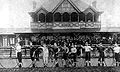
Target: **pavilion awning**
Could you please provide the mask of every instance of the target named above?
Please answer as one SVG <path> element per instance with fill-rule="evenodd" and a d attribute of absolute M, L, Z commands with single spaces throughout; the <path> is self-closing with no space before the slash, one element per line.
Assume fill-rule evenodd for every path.
<path fill-rule="evenodd" d="M 120 27 L 102 27 L 100 31 L 101 32 L 120 32 Z"/>

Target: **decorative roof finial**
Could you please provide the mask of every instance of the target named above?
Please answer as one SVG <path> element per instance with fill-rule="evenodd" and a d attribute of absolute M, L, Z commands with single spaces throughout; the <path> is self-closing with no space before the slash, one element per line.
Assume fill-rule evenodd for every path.
<path fill-rule="evenodd" d="M 32 1 L 33 5 L 33 11 L 36 7 L 36 3 L 37 4 L 35 0 Z"/>
<path fill-rule="evenodd" d="M 93 1 L 92 4 L 92 6 L 96 8 L 97 1 Z"/>

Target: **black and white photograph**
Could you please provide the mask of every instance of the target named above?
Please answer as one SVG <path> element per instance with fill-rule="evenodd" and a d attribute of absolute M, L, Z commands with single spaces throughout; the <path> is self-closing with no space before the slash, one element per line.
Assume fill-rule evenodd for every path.
<path fill-rule="evenodd" d="M 120 0 L 0 0 L 0 72 L 120 72 Z"/>

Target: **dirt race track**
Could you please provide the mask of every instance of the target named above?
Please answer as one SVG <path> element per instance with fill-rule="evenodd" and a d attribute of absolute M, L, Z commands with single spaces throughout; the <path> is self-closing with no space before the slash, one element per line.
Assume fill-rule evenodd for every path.
<path fill-rule="evenodd" d="M 17 63 L 19 62 L 15 59 L 0 59 L 0 68 L 18 68 Z M 23 64 L 23 67 L 26 68 L 31 67 L 31 65 L 32 61 L 29 59 L 24 59 L 22 60 Z M 114 62 L 113 58 L 106 58 L 105 61 L 106 65 L 109 66 L 115 66 L 115 60 Z M 76 67 L 84 67 L 85 63 L 85 61 L 82 57 L 81 59 L 77 59 L 77 62 Z M 92 58 L 91 61 L 91 65 L 93 66 L 97 66 L 98 64 L 98 58 Z M 41 58 L 40 61 L 36 62 L 36 67 L 43 67 L 43 63 Z M 53 65 L 53 64 L 51 61 L 48 65 L 48 67 L 52 67 Z M 61 62 L 59 59 L 58 62 Z M 60 67 L 63 67 L 61 64 Z M 64 62 L 63 63 L 64 65 Z"/>
<path fill-rule="evenodd" d="M 9 68 L 5 69 L 5 68 L 0 69 L 0 72 L 120 72 L 120 67 L 86 67 L 72 68 L 49 68 L 51 67 L 47 68 L 39 67 L 41 68 L 20 68 L 22 69 L 16 68 L 11 68 L 13 69 Z"/>
<path fill-rule="evenodd" d="M 58 68 L 54 67 L 51 67 L 52 63 L 49 63 L 48 67 L 47 68 L 43 68 L 43 64 L 41 59 L 38 63 L 37 61 L 36 66 L 37 66 L 36 68 L 32 68 L 31 65 L 31 60 L 29 59 L 23 59 L 23 68 L 18 68 L 17 64 L 17 60 L 15 59 L 0 59 L 0 72 L 120 72 L 120 67 L 115 67 L 115 63 L 112 62 L 114 62 L 112 58 L 106 58 L 105 61 L 107 65 L 108 66 L 102 67 L 98 67 L 97 64 L 98 63 L 97 58 L 92 58 L 91 63 L 92 61 L 92 66 L 90 67 L 85 67 L 84 64 L 84 59 L 77 59 L 78 62 L 77 63 L 76 67 L 66 68 L 62 67 L 62 66 Z M 113 67 L 112 65 L 113 63 Z"/>

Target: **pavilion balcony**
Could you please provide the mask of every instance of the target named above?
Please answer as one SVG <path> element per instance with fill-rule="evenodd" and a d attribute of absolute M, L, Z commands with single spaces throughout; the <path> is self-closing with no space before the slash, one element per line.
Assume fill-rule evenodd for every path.
<path fill-rule="evenodd" d="M 89 28 L 90 30 L 90 28 L 94 29 L 95 28 L 100 29 L 101 27 L 101 22 L 57 22 L 47 23 L 35 22 L 31 22 L 31 29 L 78 29 Z"/>

